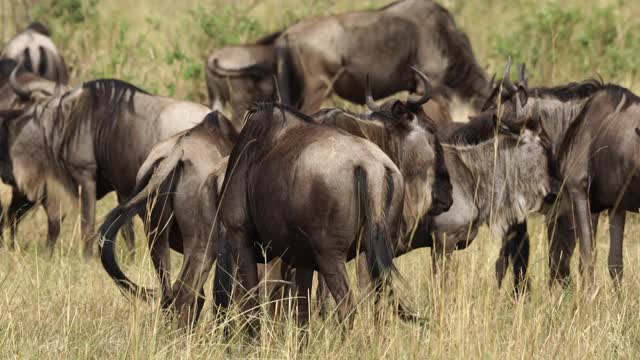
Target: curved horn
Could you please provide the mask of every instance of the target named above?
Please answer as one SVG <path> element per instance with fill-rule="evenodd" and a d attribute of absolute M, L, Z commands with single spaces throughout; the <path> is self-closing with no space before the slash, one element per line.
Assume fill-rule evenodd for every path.
<path fill-rule="evenodd" d="M 492 90 L 495 86 L 496 73 L 494 72 L 490 80 L 489 85 L 490 90 Z"/>
<path fill-rule="evenodd" d="M 371 92 L 369 74 L 367 74 L 365 80 L 365 103 L 369 110 L 373 111 L 377 111 L 381 108 L 376 104 Z"/>
<path fill-rule="evenodd" d="M 247 66 L 243 68 L 237 69 L 230 69 L 219 66 L 218 59 L 214 59 L 212 63 L 212 69 L 214 73 L 220 76 L 229 77 L 234 77 L 257 76 L 264 76 L 269 75 L 269 71 L 264 69 L 264 64 L 257 63 L 257 64 Z"/>
<path fill-rule="evenodd" d="M 510 92 L 516 90 L 516 89 L 515 85 L 511 82 L 510 77 L 510 75 L 512 60 L 510 56 L 505 67 L 505 71 L 503 79 L 503 91 L 508 91 Z"/>
<path fill-rule="evenodd" d="M 10 85 L 12 89 L 16 94 L 22 98 L 29 98 L 31 95 L 31 90 L 27 87 L 23 86 L 19 84 L 16 78 L 18 70 L 22 67 L 22 62 L 19 62 L 14 68 L 11 73 L 9 79 Z"/>
<path fill-rule="evenodd" d="M 430 83 L 429 79 L 426 74 L 425 74 L 413 66 L 411 68 L 418 76 L 424 85 L 424 94 L 419 97 L 414 95 L 409 97 L 407 100 L 407 104 L 410 106 L 419 107 L 429 101 L 432 96 L 432 87 Z"/>
<path fill-rule="evenodd" d="M 520 77 L 519 81 L 522 86 L 527 87 L 528 87 L 528 77 L 526 69 L 526 64 L 524 63 L 522 63 L 519 68 L 519 77 Z"/>

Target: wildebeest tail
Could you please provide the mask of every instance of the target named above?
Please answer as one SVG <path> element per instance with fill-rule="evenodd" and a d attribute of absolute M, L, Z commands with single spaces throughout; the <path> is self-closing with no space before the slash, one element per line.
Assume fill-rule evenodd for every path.
<path fill-rule="evenodd" d="M 109 213 L 98 231 L 100 241 L 99 243 L 100 247 L 101 261 L 105 270 L 121 289 L 150 302 L 154 297 L 154 290 L 140 287 L 127 277 L 121 269 L 117 262 L 115 254 L 115 241 L 117 233 L 124 223 L 128 221 L 146 207 L 148 198 L 154 194 L 161 191 L 170 180 L 170 176 L 179 163 L 183 152 L 182 150 L 177 151 L 172 151 L 171 155 L 156 162 L 156 166 L 151 167 L 149 171 L 142 177 L 142 181 L 137 185 L 132 198 L 125 203 L 118 206 Z"/>
<path fill-rule="evenodd" d="M 370 192 L 367 175 L 364 169 L 360 167 L 356 167 L 354 175 L 355 179 L 355 185 L 358 195 L 362 212 L 364 216 L 364 227 L 362 232 L 362 236 L 366 249 L 366 253 L 370 274 L 373 280 L 378 283 L 393 273 L 397 273 L 393 260 L 393 252 L 385 221 L 383 214 L 376 214 L 376 206 Z M 381 213 L 382 205 L 382 201 L 378 206 Z"/>

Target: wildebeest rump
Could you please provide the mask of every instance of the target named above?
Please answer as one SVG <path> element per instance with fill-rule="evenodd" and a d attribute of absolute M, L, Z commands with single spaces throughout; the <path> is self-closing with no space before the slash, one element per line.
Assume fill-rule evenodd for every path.
<path fill-rule="evenodd" d="M 14 141 L 10 138 L 29 130 L 34 142 L 39 142 L 46 151 L 34 153 L 33 157 L 19 164 L 12 158 L 2 164 L 6 177 L 15 172 L 18 184 L 22 183 L 29 199 L 37 199 L 45 188 L 48 181 L 60 184 L 68 195 L 79 197 L 81 209 L 81 233 L 85 242 L 85 256 L 92 254 L 96 201 L 114 189 L 120 199 L 129 197 L 134 187 L 137 171 L 154 145 L 160 141 L 197 124 L 209 111 L 205 106 L 148 94 L 132 85 L 118 80 L 95 80 L 83 84 L 79 87 L 54 96 L 36 99 L 32 104 L 21 110 L 14 120 L 4 122 L 9 128 L 5 149 Z M 36 165 L 45 168 L 44 172 L 24 172 Z M 29 153 L 29 148 L 21 148 L 22 153 Z M 12 151 L 21 151 L 13 145 Z"/>
<path fill-rule="evenodd" d="M 362 251 L 366 253 L 371 277 L 378 291 L 394 270 L 392 244 L 397 239 L 403 194 L 402 176 L 396 165 L 373 143 L 330 127 L 317 124 L 310 118 L 279 104 L 268 104 L 248 112 L 246 123 L 231 154 L 225 178 L 219 212 L 221 223 L 220 252 L 216 274 L 216 302 L 223 308 L 229 306 L 233 253 L 236 257 L 241 283 L 245 289 L 252 289 L 257 283 L 256 262 L 264 263 L 277 256 L 296 269 L 299 322 L 306 322 L 308 314 L 308 296 L 314 269 L 323 276 L 339 308 L 339 316 L 344 321 L 354 308 L 345 263 Z M 256 301 L 251 295 L 246 305 L 252 308 Z"/>
<path fill-rule="evenodd" d="M 490 90 L 486 75 L 475 59 L 468 37 L 458 28 L 449 12 L 435 1 L 415 0 L 400 0 L 377 10 L 353 12 L 329 16 L 308 18 L 284 30 L 276 42 L 278 62 L 278 82 L 281 89 L 283 101 L 297 106 L 305 113 L 316 111 L 328 95 L 334 93 L 342 98 L 358 104 L 364 104 L 365 75 L 370 74 L 373 94 L 376 98 L 385 97 L 404 90 L 421 92 L 420 84 L 414 73 L 409 70 L 412 65 L 426 73 L 435 85 L 444 84 L 464 101 L 479 106 Z"/>
<path fill-rule="evenodd" d="M 9 41 L 0 55 L 0 58 L 6 58 L 21 62 L 26 70 L 38 75 L 41 77 L 58 83 L 67 84 L 69 80 L 68 71 L 64 59 L 50 38 L 50 33 L 47 27 L 40 23 L 34 21 L 29 27 Z"/>
<path fill-rule="evenodd" d="M 185 326 L 196 321 L 204 301 L 203 285 L 216 257 L 214 221 L 218 203 L 218 193 L 226 168 L 226 161 L 237 135 L 231 123 L 219 113 L 213 111 L 199 125 L 176 135 L 155 146 L 141 167 L 137 177 L 136 189 L 130 200 L 111 211 L 99 230 L 101 240 L 101 257 L 104 268 L 120 288 L 131 293 L 149 298 L 151 292 L 136 285 L 120 270 L 115 258 L 115 237 L 121 225 L 126 221 L 151 206 L 150 229 L 165 229 L 148 238 L 152 256 L 162 287 L 162 305 L 166 307 L 173 304 L 178 312 L 180 325 Z M 179 278 L 171 288 L 169 246 L 185 255 Z"/>

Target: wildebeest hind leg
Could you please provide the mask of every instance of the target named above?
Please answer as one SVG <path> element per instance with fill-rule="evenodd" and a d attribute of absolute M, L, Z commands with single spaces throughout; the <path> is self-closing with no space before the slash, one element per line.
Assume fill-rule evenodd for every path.
<path fill-rule="evenodd" d="M 9 225 L 11 233 L 11 239 L 10 248 L 14 249 L 15 245 L 15 240 L 17 232 L 18 226 L 20 222 L 29 210 L 30 211 L 35 205 L 35 203 L 30 201 L 24 194 L 14 187 L 12 190 L 12 197 L 11 202 L 8 209 L 7 218 Z"/>
<path fill-rule="evenodd" d="M 181 271 L 173 287 L 174 302 L 178 315 L 179 327 L 186 327 L 195 324 L 200 314 L 204 300 L 203 286 L 213 265 L 215 257 L 212 245 L 210 249 L 193 249 L 185 249 L 185 255 Z M 196 243 L 197 239 L 186 240 L 185 244 Z"/>
<path fill-rule="evenodd" d="M 295 273 L 297 308 L 297 318 L 299 326 L 303 327 L 307 325 L 309 321 L 309 295 L 311 289 L 314 271 L 312 270 L 301 268 L 297 268 Z"/>
<path fill-rule="evenodd" d="M 576 239 L 572 227 L 572 221 L 568 215 L 563 214 L 558 216 L 555 222 L 553 220 L 549 221 L 547 230 L 549 242 L 549 259 L 550 275 L 549 286 L 551 287 L 557 283 L 561 285 L 565 288 L 571 285 L 570 264 L 571 258 L 576 246 Z"/>
<path fill-rule="evenodd" d="M 338 307 L 338 314 L 340 322 L 348 328 L 351 328 L 354 309 L 353 302 L 353 295 L 349 287 L 349 281 L 346 266 L 344 262 L 336 259 L 319 262 L 320 272 L 323 276 L 326 282 L 327 286 L 333 297 Z"/>
<path fill-rule="evenodd" d="M 48 232 L 47 235 L 47 247 L 51 255 L 52 255 L 56 244 L 59 237 L 61 224 L 60 204 L 54 201 L 51 201 L 49 197 L 48 197 L 43 200 L 43 205 L 47 215 Z"/>
<path fill-rule="evenodd" d="M 608 260 L 609 273 L 613 280 L 617 290 L 621 283 L 623 276 L 623 241 L 626 218 L 626 212 L 622 209 L 609 210 L 610 226 L 609 230 L 610 234 L 610 248 Z"/>
<path fill-rule="evenodd" d="M 174 226 L 174 220 L 170 217 L 171 209 L 167 206 L 155 206 L 150 215 L 150 224 L 147 230 L 147 237 L 149 241 L 150 256 L 161 284 L 162 294 L 161 303 L 162 307 L 166 309 L 171 305 L 173 298 L 170 275 L 170 257 L 169 236 L 171 227 Z"/>

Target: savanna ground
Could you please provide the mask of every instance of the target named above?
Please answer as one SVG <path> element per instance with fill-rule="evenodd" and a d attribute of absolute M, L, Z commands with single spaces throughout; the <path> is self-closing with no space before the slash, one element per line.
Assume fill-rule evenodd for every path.
<path fill-rule="evenodd" d="M 86 261 L 81 258 L 77 213 L 71 205 L 55 255 L 48 257 L 45 247 L 46 221 L 41 209 L 28 216 L 20 227 L 17 251 L 0 250 L 0 358 L 247 358 L 427 358 L 638 358 L 640 354 L 640 245 L 636 240 L 640 227 L 638 216 L 629 217 L 625 239 L 625 278 L 621 292 L 614 292 L 605 266 L 608 248 L 607 219 L 602 220 L 597 239 L 597 287 L 594 295 L 582 296 L 574 291 L 548 290 L 547 241 L 541 217 L 535 218 L 530 229 L 532 294 L 524 300 L 514 301 L 509 288 L 497 289 L 492 271 L 500 243 L 484 230 L 471 247 L 454 255 L 457 266 L 443 292 L 432 283 L 429 250 L 416 251 L 396 261 L 407 283 L 399 291 L 428 322 L 422 325 L 402 323 L 390 313 L 382 315 L 386 322 L 380 327 L 374 325 L 372 306 L 366 300 L 358 311 L 353 329 L 344 338 L 337 322 L 313 317 L 306 341 L 291 321 L 274 322 L 264 317 L 260 339 L 252 343 L 237 332 L 228 343 L 212 317 L 209 282 L 206 287 L 208 299 L 201 321 L 192 333 L 181 332 L 160 313 L 158 305 L 127 300 L 117 289 L 97 260 Z M 116 0 L 0 0 L 0 44 L 34 18 L 50 25 L 71 69 L 72 83 L 99 77 L 123 78 L 155 93 L 206 102 L 203 65 L 206 55 L 217 46 L 248 41 L 307 16 L 380 6 L 387 1 L 306 0 L 302 1 L 263 0 L 231 2 L 218 1 Z M 479 60 L 491 72 L 500 70 L 509 54 L 530 66 L 533 84 L 554 84 L 600 75 L 605 79 L 640 91 L 636 72 L 640 64 L 640 3 L 636 1 L 539 1 L 443 0 L 469 35 Z M 146 243 L 139 224 L 136 256 L 122 257 L 125 270 L 139 283 L 157 285 L 146 250 Z M 113 196 L 99 203 L 99 222 L 114 205 Z M 2 200 L 6 205 L 11 194 L 7 187 L 2 187 Z M 175 270 L 181 262 L 175 255 Z M 574 279 L 578 267 L 574 259 Z"/>

